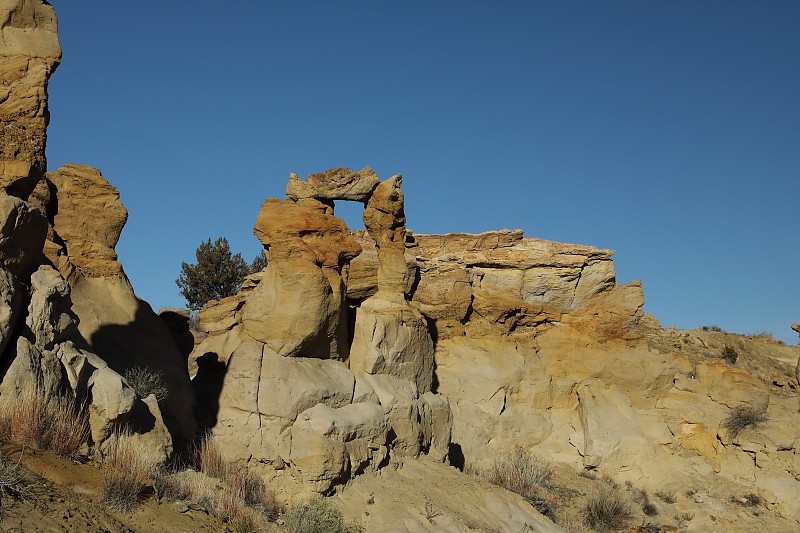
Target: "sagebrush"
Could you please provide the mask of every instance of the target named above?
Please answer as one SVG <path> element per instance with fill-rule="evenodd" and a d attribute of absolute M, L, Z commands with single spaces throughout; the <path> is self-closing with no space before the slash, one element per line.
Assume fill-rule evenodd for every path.
<path fill-rule="evenodd" d="M 26 470 L 21 463 L 21 454 L 17 461 L 13 461 L 1 455 L 0 456 L 0 509 L 2 508 L 2 504 L 6 497 L 10 497 L 16 500 L 35 500 L 36 498 L 34 491 L 37 483 L 28 476 Z"/>
<path fill-rule="evenodd" d="M 722 422 L 722 426 L 726 429 L 731 438 L 735 438 L 745 429 L 749 427 L 755 428 L 760 424 L 766 421 L 767 417 L 763 409 L 759 409 L 743 404 L 734 408 L 729 416 Z"/>
<path fill-rule="evenodd" d="M 487 472 L 481 474 L 494 484 L 521 495 L 544 515 L 555 519 L 553 510 L 550 505 L 547 497 L 553 472 L 551 466 L 542 459 L 518 447 L 511 453 L 497 457 L 492 468 Z"/>
<path fill-rule="evenodd" d="M 363 528 L 355 523 L 345 523 L 342 512 L 338 507 L 320 497 L 316 497 L 297 505 L 290 506 L 284 516 L 284 523 L 287 533 L 363 533 Z"/>
<path fill-rule="evenodd" d="M 627 496 L 616 487 L 606 483 L 601 483 L 596 491 L 590 494 L 585 510 L 587 523 L 594 529 L 601 531 L 611 531 L 625 528 L 630 522 L 634 515 L 632 506 Z"/>

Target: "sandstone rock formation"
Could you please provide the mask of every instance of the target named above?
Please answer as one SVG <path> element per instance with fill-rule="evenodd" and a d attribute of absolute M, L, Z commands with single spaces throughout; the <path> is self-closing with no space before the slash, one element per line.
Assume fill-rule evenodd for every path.
<path fill-rule="evenodd" d="M 55 13 L 50 5 L 40 0 L 6 0 L 0 4 L 0 76 L 4 82 L 0 88 L 0 188 L 27 201 L 32 196 L 47 195 L 41 179 L 46 169 L 45 151 L 46 129 L 49 118 L 47 103 L 47 84 L 50 76 L 58 65 L 61 57 L 61 50 L 58 39 Z M 39 205 L 33 198 L 32 203 Z"/>
<path fill-rule="evenodd" d="M 362 515 L 370 527 L 401 531 L 558 530 L 522 499 L 444 465 L 488 468 L 498 456 L 518 447 L 580 470 L 595 471 L 649 490 L 681 490 L 715 482 L 760 495 L 766 508 L 800 522 L 800 477 L 797 381 L 800 373 L 795 347 L 769 347 L 771 355 L 756 365 L 757 341 L 715 332 L 664 330 L 644 312 L 641 283 L 617 284 L 611 250 L 546 241 L 507 230 L 478 234 L 414 235 L 407 229 L 400 175 L 381 181 L 368 166 L 358 172 L 342 167 L 288 181 L 285 200 L 266 199 L 254 225 L 269 261 L 266 269 L 247 278 L 237 295 L 209 304 L 198 314 L 205 337 L 196 344 L 188 334 L 188 314 L 166 309 L 158 316 L 135 295 L 114 250 L 127 217 L 116 190 L 93 168 L 71 164 L 46 174 L 47 81 L 61 58 L 52 8 L 41 0 L 0 0 L 0 63 L 5 83 L 0 89 L 0 381 L 0 404 L 14 401 L 20 393 L 39 386 L 47 395 L 72 394 L 88 403 L 92 443 L 102 451 L 114 431 L 128 427 L 165 457 L 195 436 L 195 419 L 215 436 L 228 459 L 249 465 L 287 492 L 338 492 L 349 515 Z M 123 375 L 135 365 L 162 372 L 170 391 L 166 400 L 140 396 Z M 336 201 L 363 202 L 366 231 L 353 234 L 335 215 Z M 732 430 L 729 420 L 742 410 L 758 413 L 761 421 Z M 730 364 L 717 355 L 733 343 L 745 362 Z M 440 514 L 424 513 L 433 499 Z"/>
<path fill-rule="evenodd" d="M 438 462 L 447 458 L 451 419 L 448 401 L 430 391 L 433 377 L 433 346 L 424 317 L 405 298 L 415 277 L 405 264 L 403 199 L 399 175 L 381 183 L 369 168 L 357 172 L 337 168 L 300 180 L 292 174 L 287 187 L 287 200 L 266 199 L 257 218 L 254 231 L 264 245 L 268 261 L 266 270 L 248 277 L 238 295 L 209 304 L 199 312 L 200 326 L 208 335 L 191 354 L 197 369 L 193 380 L 198 400 L 197 419 L 212 430 L 229 459 L 256 464 L 268 477 L 289 475 L 305 488 L 324 493 L 358 473 L 379 468 L 392 456 L 416 456 L 426 452 Z M 348 310 L 346 281 L 349 265 L 362 249 L 343 222 L 333 215 L 335 200 L 350 199 L 366 202 L 365 221 L 382 247 L 376 254 L 380 282 L 374 294 L 354 310 Z M 348 328 L 353 311 L 356 316 L 353 343 Z"/>
<path fill-rule="evenodd" d="M 0 62 L 4 84 L 0 91 L 0 190 L 0 328 L 0 352 L 3 366 L 2 401 L 9 401 L 18 392 L 38 385 L 48 394 L 60 394 L 66 386 L 81 398 L 88 399 L 93 443 L 101 447 L 111 433 L 125 425 L 144 435 L 166 455 L 172 450 L 173 437 L 187 442 L 194 437 L 193 400 L 186 367 L 168 331 L 146 304 L 137 300 L 113 250 L 128 215 L 115 189 L 93 168 L 70 164 L 46 175 L 47 83 L 62 57 L 53 7 L 41 0 L 6 0 L 0 4 Z M 147 366 L 162 371 L 172 392 L 160 407 L 154 399 L 140 398 L 121 375 L 132 366 Z"/>
<path fill-rule="evenodd" d="M 160 405 L 165 423 L 180 447 L 194 439 L 193 395 L 186 366 L 186 355 L 181 355 L 169 330 L 147 303 L 137 298 L 114 249 L 127 218 L 127 211 L 119 200 L 119 192 L 102 177 L 98 170 L 82 165 L 68 164 L 56 171 L 47 173 L 46 178 L 52 197 L 46 208 L 52 223 L 45 249 L 46 255 L 70 284 L 73 310 L 80 320 L 79 331 L 88 344 L 88 349 L 97 355 L 115 371 L 121 374 L 134 367 L 145 367 L 161 373 L 170 391 L 169 396 Z"/>
<path fill-rule="evenodd" d="M 421 394 L 431 390 L 433 379 L 433 360 L 434 348 L 427 322 L 416 306 L 406 301 L 415 279 L 416 268 L 408 268 L 405 243 L 406 233 L 404 206 L 404 198 L 401 188 L 402 178 L 398 174 L 379 184 L 366 204 L 363 219 L 370 236 L 374 239 L 377 252 L 376 292 L 357 308 L 350 358 L 351 367 L 355 372 L 367 375 L 385 374 L 411 381 Z"/>
<path fill-rule="evenodd" d="M 360 247 L 352 238 L 344 222 L 332 215 L 325 213 L 326 207 L 321 203 L 317 206 L 301 205 L 288 200 L 267 199 L 262 206 L 254 228 L 255 233 L 268 251 L 269 263 L 264 272 L 264 278 L 249 297 L 251 304 L 245 307 L 243 318 L 244 328 L 251 337 L 264 343 L 280 355 L 342 359 L 346 356 L 347 340 L 345 313 L 345 292 L 340 270 L 360 252 Z"/>
<path fill-rule="evenodd" d="M 56 270 L 48 265 L 41 265 L 42 249 L 47 233 L 47 221 L 40 210 L 16 198 L 0 193 L 0 277 L 5 281 L 0 288 L 0 299 L 3 305 L 0 317 L 0 362 L 3 380 L 0 384 L 0 403 L 13 402 L 28 390 L 39 388 L 45 396 L 64 394 L 66 388 L 80 401 L 87 400 L 92 442 L 102 448 L 115 429 L 127 426 L 147 440 L 152 448 L 166 457 L 172 453 L 172 440 L 163 423 L 158 405 L 148 399 L 141 399 L 119 374 L 110 369 L 105 361 L 87 349 L 87 343 L 78 331 L 78 317 L 73 311 L 70 286 Z"/>
<path fill-rule="evenodd" d="M 634 336 L 644 301 L 639 281 L 617 286 L 611 251 L 524 237 L 521 231 L 500 230 L 480 234 L 410 235 L 406 241 L 407 265 L 412 261 L 419 266 L 419 280 L 412 294 L 412 301 L 434 323 L 437 339 L 460 335 L 505 334 L 529 335 L 553 323 L 581 323 L 581 329 L 591 329 L 594 335 Z M 371 249 L 375 244 L 361 234 L 360 241 L 365 252 L 353 261 L 348 282 L 348 298 L 376 292 L 378 285 L 378 261 Z"/>

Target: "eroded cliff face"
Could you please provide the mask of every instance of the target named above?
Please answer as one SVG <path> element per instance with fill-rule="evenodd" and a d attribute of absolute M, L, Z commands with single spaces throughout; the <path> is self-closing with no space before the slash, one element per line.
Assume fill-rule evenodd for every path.
<path fill-rule="evenodd" d="M 617 286 L 611 250 L 524 237 L 521 230 L 500 230 L 480 234 L 408 235 L 405 244 L 406 269 L 418 276 L 410 298 L 431 322 L 438 339 L 463 336 L 504 335 L 526 338 L 551 326 L 567 323 L 598 336 L 607 335 L 635 339 L 644 301 L 640 281 Z M 357 237 L 365 252 L 353 261 L 348 282 L 348 297 L 357 300 L 377 290 L 377 263 L 373 240 L 361 232 Z"/>
<path fill-rule="evenodd" d="M 261 443 L 283 442 L 271 460 L 319 490 L 329 490 L 354 473 L 340 452 L 318 451 L 337 447 L 308 437 L 316 431 L 341 440 L 343 421 L 359 420 L 349 409 L 374 412 L 373 428 L 384 427 L 366 441 L 385 443 L 390 458 L 426 450 L 417 436 L 438 425 L 440 434 L 450 434 L 449 458 L 475 468 L 490 467 L 496 457 L 519 446 L 548 458 L 652 489 L 705 483 L 712 472 L 722 487 L 756 487 L 769 506 L 790 519 L 798 519 L 795 444 L 799 437 L 793 409 L 798 398 L 782 376 L 777 389 L 753 370 L 732 365 L 715 356 L 722 348 L 718 341 L 662 329 L 653 318 L 642 313 L 644 300 L 640 281 L 617 285 L 611 250 L 524 237 L 521 231 L 500 230 L 481 234 L 416 235 L 406 231 L 400 177 L 393 177 L 374 187 L 371 195 L 362 195 L 366 231 L 352 233 L 362 253 L 339 255 L 353 246 L 337 221 L 330 251 L 331 289 L 317 293 L 335 296 L 333 312 L 317 312 L 316 331 L 326 332 L 315 363 L 310 351 L 288 363 L 268 350 L 255 350 L 253 367 L 224 377 L 218 413 L 238 412 L 216 421 L 216 433 L 232 443 L 243 412 L 260 414 Z M 201 313 L 202 325 L 210 334 L 194 355 L 227 362 L 228 373 L 236 369 L 234 346 L 243 346 L 243 319 L 255 291 L 276 291 L 276 278 L 268 270 L 250 278 L 239 296 L 208 305 Z M 329 217 L 333 212 L 333 194 L 315 196 L 309 182 L 292 177 L 287 188 L 288 201 Z M 735 436 L 729 435 L 724 422 L 741 405 L 766 413 L 769 423 Z M 325 264 L 326 237 L 316 230 L 304 235 L 313 240 L 314 260 L 292 265 L 291 272 Z M 341 327 L 344 314 L 341 292 L 349 309 L 351 341 L 344 351 L 330 319 Z M 289 412 L 276 407 L 293 404 L 282 383 L 303 383 L 299 407 Z M 253 401 L 244 408 L 241 402 L 246 390 L 273 391 L 281 400 Z M 276 270 L 291 265 L 280 251 L 268 260 Z M 269 332 L 273 340 L 291 336 L 283 325 Z M 320 472 L 332 468 L 338 477 L 319 484 Z M 335 169 L 319 175 L 346 174 L 351 180 L 360 173 Z M 246 453 L 271 447 L 252 442 Z M 269 439 L 263 432 L 278 418 Z M 302 301 L 315 308 L 314 298 L 305 295 Z M 267 201 L 268 211 L 285 201 Z M 431 427 L 425 417 L 438 410 Z M 294 457 L 296 443 L 304 456 Z"/>
<path fill-rule="evenodd" d="M 46 173 L 47 83 L 61 56 L 53 7 L 40 0 L 5 0 L 0 3 L 0 71 L 4 83 L 0 89 L 0 243 L 0 359 L 2 374 L 0 402 L 11 402 L 20 393 L 38 386 L 46 396 L 70 393 L 88 405 L 92 443 L 102 449 L 112 432 L 127 428 L 165 456 L 171 455 L 176 438 L 182 446 L 194 437 L 193 398 L 185 363 L 163 323 L 144 302 L 137 299 L 113 251 L 128 215 L 116 191 L 95 168 L 69 164 L 54 172 Z M 122 374 L 134 365 L 162 371 L 171 393 L 160 405 L 154 397 L 141 398 Z"/>
<path fill-rule="evenodd" d="M 58 40 L 56 16 L 51 5 L 39 0 L 3 0 L 0 4 L 0 76 L 4 82 L 0 88 L 0 188 L 24 200 L 31 199 L 34 204 L 40 204 L 36 198 L 48 194 L 41 180 L 46 170 L 45 146 L 46 140 L 46 129 L 49 119 L 47 103 L 47 86 L 49 78 L 58 65 L 61 58 L 61 48 Z"/>
<path fill-rule="evenodd" d="M 579 378 L 553 393 L 552 377 L 526 355 L 527 348 L 536 357 L 538 338 L 552 330 L 569 331 L 568 339 L 580 338 L 635 340 L 643 337 L 641 284 L 617 285 L 610 250 L 525 238 L 520 231 L 498 231 L 481 234 L 413 235 L 406 230 L 401 176 L 379 181 L 368 167 L 361 171 L 334 169 L 301 179 L 290 175 L 286 200 L 266 199 L 254 229 L 265 247 L 269 265 L 263 272 L 249 277 L 238 295 L 208 304 L 200 313 L 200 326 L 208 335 L 192 352 L 200 422 L 211 429 L 231 459 L 272 465 L 267 475 L 291 478 L 324 493 L 366 468 L 375 469 L 391 458 L 426 453 L 439 459 L 453 455 L 454 446 L 470 459 L 495 457 L 486 453 L 531 446 L 552 432 L 547 417 L 555 402 L 566 407 Z M 351 233 L 334 214 L 334 202 L 350 197 L 363 202 L 366 231 Z"/>

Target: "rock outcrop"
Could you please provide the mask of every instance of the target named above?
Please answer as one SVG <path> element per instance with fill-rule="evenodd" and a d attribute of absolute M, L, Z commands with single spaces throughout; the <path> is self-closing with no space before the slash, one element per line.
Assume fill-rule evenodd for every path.
<path fill-rule="evenodd" d="M 356 372 L 367 375 L 384 374 L 411 381 L 421 394 L 431 390 L 433 379 L 433 361 L 434 347 L 427 322 L 415 304 L 408 301 L 415 277 L 416 268 L 408 268 L 405 243 L 406 231 L 404 208 L 404 198 L 401 188 L 401 178 L 398 174 L 379 184 L 366 204 L 363 219 L 369 235 L 375 242 L 376 252 L 376 292 L 357 307 L 350 359 L 351 368 Z"/>
<path fill-rule="evenodd" d="M 90 351 L 85 340 L 78 330 L 78 317 L 73 310 L 70 284 L 52 267 L 42 263 L 42 250 L 48 230 L 47 220 L 39 209 L 14 197 L 0 193 L 0 279 L 4 280 L 0 288 L 0 365 L 2 372 L 0 387 L 0 403 L 15 402 L 20 396 L 32 390 L 39 390 L 43 397 L 65 394 L 71 394 L 88 405 L 91 442 L 102 449 L 115 430 L 127 427 L 147 440 L 152 448 L 166 457 L 172 453 L 172 440 L 162 420 L 160 409 L 151 398 L 141 399 L 119 373 L 112 370 L 105 361 Z"/>
<path fill-rule="evenodd" d="M 37 205 L 41 205 L 41 197 L 48 194 L 41 179 L 46 170 L 45 148 L 46 138 L 46 129 L 49 119 L 47 103 L 47 86 L 49 78 L 58 65 L 61 57 L 61 50 L 57 33 L 57 22 L 52 6 L 40 0 L 6 0 L 0 4 L 0 77 L 4 82 L 0 88 L 0 189 Z"/>
<path fill-rule="evenodd" d="M 65 386 L 82 398 L 88 398 L 93 442 L 101 447 L 112 431 L 129 424 L 135 433 L 144 433 L 164 454 L 171 452 L 174 438 L 188 443 L 194 436 L 193 399 L 185 363 L 167 329 L 146 304 L 137 299 L 113 251 L 127 217 L 116 190 L 93 168 L 70 164 L 46 175 L 45 141 L 48 119 L 47 84 L 61 57 L 54 9 L 42 0 L 8 0 L 0 3 L 0 62 L 4 83 L 0 91 L 0 208 L 0 249 L 0 345 L 5 374 L 0 389 L 6 398 L 33 386 L 43 387 L 46 394 L 58 394 Z M 147 366 L 162 373 L 172 392 L 160 407 L 154 400 L 139 398 L 122 376 L 132 366 Z"/>
<path fill-rule="evenodd" d="M 418 264 L 420 275 L 410 299 L 434 325 L 437 339 L 467 335 L 499 334 L 530 335 L 552 324 L 569 323 L 591 330 L 594 336 L 634 337 L 644 301 L 640 281 L 617 286 L 611 250 L 553 242 L 524 236 L 520 230 L 500 230 L 480 234 L 410 235 L 406 238 L 406 260 L 404 265 L 398 261 L 397 269 Z M 358 236 L 365 253 L 353 261 L 348 282 L 348 297 L 354 299 L 377 291 L 379 270 L 374 241 L 363 234 Z"/>
<path fill-rule="evenodd" d="M 344 359 L 347 354 L 347 344 L 345 292 L 340 270 L 361 251 L 343 221 L 325 212 L 328 208 L 320 202 L 315 206 L 299 204 L 289 200 L 267 199 L 262 206 L 254 228 L 255 233 L 268 251 L 269 263 L 263 274 L 263 280 L 248 298 L 251 303 L 244 308 L 243 326 L 251 337 L 264 343 L 279 355 Z"/>
<path fill-rule="evenodd" d="M 73 309 L 80 321 L 78 328 L 89 349 L 116 372 L 123 375 L 132 368 L 143 367 L 161 375 L 169 389 L 169 396 L 160 403 L 163 419 L 178 446 L 188 445 L 194 437 L 195 427 L 193 412 L 194 399 L 186 365 L 187 356 L 181 354 L 167 326 L 153 311 L 147 303 L 137 298 L 114 250 L 127 218 L 127 211 L 119 200 L 119 192 L 106 181 L 98 170 L 87 166 L 68 164 L 56 171 L 47 173 L 45 178 L 52 196 L 46 208 L 52 222 L 45 247 L 45 254 L 70 284 Z"/>
<path fill-rule="evenodd" d="M 208 335 L 191 354 L 197 370 L 194 382 L 198 400 L 197 418 L 212 431 L 230 460 L 249 462 L 269 476 L 289 479 L 317 492 L 328 492 L 357 473 L 379 468 L 394 456 L 416 456 L 426 452 L 437 461 L 445 460 L 450 440 L 450 411 L 448 401 L 430 391 L 433 377 L 433 346 L 424 316 L 405 300 L 414 278 L 405 267 L 403 198 L 398 175 L 381 183 L 369 168 L 357 172 L 337 168 L 300 180 L 292 174 L 287 187 L 287 200 L 266 199 L 257 218 L 254 232 L 264 245 L 268 268 L 247 278 L 239 294 L 208 305 L 199 312 L 200 326 Z M 355 309 L 348 309 L 346 281 L 349 265 L 362 249 L 343 222 L 333 215 L 335 201 L 350 199 L 366 202 L 365 221 L 382 247 L 376 254 L 381 275 L 376 293 Z M 356 313 L 354 339 L 350 343 L 352 313 Z"/>
<path fill-rule="evenodd" d="M 401 175 L 381 181 L 369 167 L 356 171 L 340 167 L 306 177 L 290 176 L 285 200 L 266 199 L 253 229 L 264 246 L 268 267 L 248 277 L 237 295 L 209 304 L 198 314 L 205 337 L 196 344 L 188 331 L 188 313 L 164 309 L 159 317 L 135 295 L 114 250 L 128 215 L 115 189 L 93 168 L 71 164 L 46 173 L 47 83 L 61 56 L 53 9 L 43 0 L 1 0 L 0 5 L 0 141 L 0 406 L 35 388 L 47 396 L 73 394 L 88 410 L 92 444 L 102 452 L 114 432 L 125 427 L 166 457 L 195 437 L 196 422 L 214 435 L 227 459 L 248 465 L 291 493 L 338 491 L 349 515 L 374 504 L 364 515 L 369 527 L 430 530 L 436 517 L 451 530 L 487 529 L 559 531 L 524 500 L 443 465 L 489 468 L 499 456 L 517 447 L 582 470 L 596 471 L 649 490 L 684 488 L 718 479 L 739 491 L 756 492 L 767 508 L 800 522 L 798 384 L 800 369 L 795 347 L 769 346 L 770 356 L 758 362 L 759 340 L 717 332 L 664 330 L 642 310 L 644 301 L 640 282 L 617 285 L 611 250 L 546 241 L 507 230 L 479 234 L 413 235 L 406 227 Z M 136 366 L 160 373 L 169 389 L 169 398 L 142 397 L 124 375 Z M 335 215 L 336 201 L 363 202 L 366 231 L 353 233 Z M 347 483 L 361 473 L 380 470 L 391 463 L 393 470 Z M 745 363 L 719 357 L 738 349 Z M 742 413 L 757 414 L 749 421 L 735 420 Z"/>

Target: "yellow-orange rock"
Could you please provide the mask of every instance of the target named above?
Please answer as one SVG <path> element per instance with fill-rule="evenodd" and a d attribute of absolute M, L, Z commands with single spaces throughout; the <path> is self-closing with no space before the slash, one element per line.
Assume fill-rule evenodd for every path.
<path fill-rule="evenodd" d="M 0 88 L 0 188 L 27 201 L 38 184 L 46 169 L 45 147 L 46 139 L 46 129 L 49 118 L 47 106 L 47 81 L 60 62 L 61 52 L 57 34 L 57 21 L 52 7 L 46 2 L 39 0 L 5 0 L 0 5 L 0 79 L 4 80 Z"/>
<path fill-rule="evenodd" d="M 325 213 L 323 206 L 317 209 L 285 200 L 267 199 L 262 206 L 253 231 L 264 245 L 268 261 L 261 283 L 252 291 L 243 310 L 243 326 L 251 337 L 267 345 L 279 355 L 343 359 L 347 350 L 347 326 L 345 316 L 345 290 L 341 276 L 342 268 L 362 251 L 342 220 Z"/>
<path fill-rule="evenodd" d="M 46 175 L 58 200 L 52 203 L 53 227 L 58 237 L 57 242 L 47 249 L 49 257 L 67 279 L 71 276 L 73 267 L 78 269 L 84 277 L 93 278 L 118 275 L 122 268 L 117 259 L 115 248 L 128 216 L 127 211 L 120 201 L 118 190 L 106 181 L 98 169 L 69 163 Z"/>

